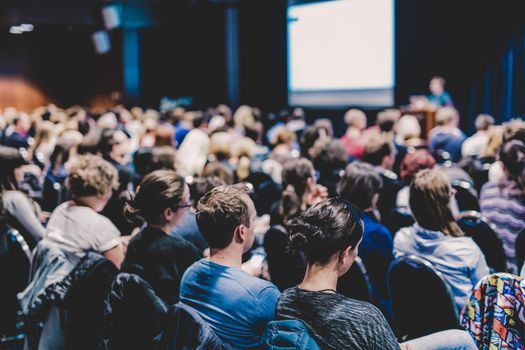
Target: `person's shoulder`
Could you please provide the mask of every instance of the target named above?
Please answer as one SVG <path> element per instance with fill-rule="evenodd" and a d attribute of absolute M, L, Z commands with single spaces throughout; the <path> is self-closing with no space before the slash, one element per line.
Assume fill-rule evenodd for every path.
<path fill-rule="evenodd" d="M 196 261 L 191 265 L 190 265 L 186 271 L 183 276 L 183 280 L 186 280 L 191 279 L 197 274 L 202 271 L 209 271 L 210 267 L 204 262 L 208 261 L 204 258 L 201 259 Z"/>

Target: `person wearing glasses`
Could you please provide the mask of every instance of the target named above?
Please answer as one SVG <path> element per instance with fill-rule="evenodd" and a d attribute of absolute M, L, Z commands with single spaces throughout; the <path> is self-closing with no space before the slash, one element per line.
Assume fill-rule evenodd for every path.
<path fill-rule="evenodd" d="M 179 299 L 179 292 L 181 279 L 187 268 L 202 257 L 201 251 L 188 241 L 182 238 L 168 235 L 182 220 L 185 214 L 191 207 L 189 188 L 183 177 L 171 170 L 157 170 L 145 176 L 140 185 L 134 197 L 126 204 L 125 213 L 127 218 L 144 223 L 142 230 L 130 241 L 122 268 L 122 272 L 135 273 L 151 284 L 158 296 L 169 305 L 177 303 Z"/>

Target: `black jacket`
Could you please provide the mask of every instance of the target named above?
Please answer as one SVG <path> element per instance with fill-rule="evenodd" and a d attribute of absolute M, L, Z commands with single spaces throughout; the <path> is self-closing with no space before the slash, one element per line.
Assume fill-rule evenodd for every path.
<path fill-rule="evenodd" d="M 131 349 L 152 350 L 157 349 L 160 338 L 162 332 L 163 324 L 167 311 L 167 306 L 155 293 L 152 287 L 145 281 L 136 274 L 120 273 L 112 284 L 112 287 L 107 299 L 109 350 L 126 350 Z"/>
<path fill-rule="evenodd" d="M 127 251 L 125 260 L 122 265 L 122 271 L 137 274 L 151 285 L 159 297 L 169 305 L 172 305 L 178 302 L 179 298 L 180 283 L 183 275 L 187 268 L 202 257 L 202 253 L 191 243 L 181 238 L 175 237 L 171 237 L 158 228 L 146 227 L 136 236 L 130 242 Z"/>

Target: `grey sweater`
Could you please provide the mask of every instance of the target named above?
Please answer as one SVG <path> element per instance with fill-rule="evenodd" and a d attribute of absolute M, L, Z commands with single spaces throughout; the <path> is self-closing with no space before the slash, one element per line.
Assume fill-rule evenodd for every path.
<path fill-rule="evenodd" d="M 351 299 L 340 294 L 306 291 L 295 287 L 285 290 L 279 299 L 276 308 L 276 319 L 299 319 L 305 324 L 311 335 L 323 349 L 343 349 L 378 350 L 401 349 L 385 318 L 376 307 L 368 303 Z"/>

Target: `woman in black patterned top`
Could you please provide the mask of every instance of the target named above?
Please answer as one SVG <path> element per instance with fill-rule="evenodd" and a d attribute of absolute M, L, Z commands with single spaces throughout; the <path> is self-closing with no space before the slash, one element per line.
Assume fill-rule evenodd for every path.
<path fill-rule="evenodd" d="M 288 225 L 291 248 L 304 253 L 308 263 L 307 271 L 303 280 L 298 286 L 288 289 L 281 294 L 276 307 L 276 320 L 299 320 L 303 322 L 311 335 L 322 349 L 398 350 L 465 349 L 476 349 L 475 345 L 466 331 L 456 330 L 449 330 L 436 333 L 401 344 L 397 340 L 384 317 L 376 307 L 368 303 L 347 298 L 336 292 L 337 279 L 348 271 L 358 254 L 358 247 L 363 234 L 363 226 L 360 211 L 344 199 L 336 198 L 324 201 L 308 209 L 292 220 Z"/>
<path fill-rule="evenodd" d="M 371 304 L 347 298 L 335 291 L 338 277 L 347 272 L 357 256 L 358 251 L 357 247 L 363 235 L 363 227 L 359 210 L 343 199 L 329 199 L 310 208 L 291 221 L 288 226 L 291 246 L 295 250 L 304 252 L 308 265 L 303 282 L 296 287 L 288 289 L 281 295 L 276 308 L 276 319 L 298 319 L 302 321 L 322 349 L 399 349 L 398 343 L 387 322 L 378 309 Z"/>

